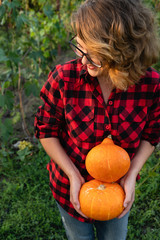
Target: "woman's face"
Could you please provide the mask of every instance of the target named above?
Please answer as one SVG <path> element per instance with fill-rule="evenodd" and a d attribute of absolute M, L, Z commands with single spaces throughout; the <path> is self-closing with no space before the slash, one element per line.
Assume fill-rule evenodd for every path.
<path fill-rule="evenodd" d="M 87 66 L 88 73 L 93 77 L 97 77 L 101 75 L 102 73 L 102 68 L 97 67 L 91 64 L 86 57 L 87 56 L 83 56 L 82 60 L 82 64 Z M 101 65 L 101 63 L 99 59 L 95 56 L 91 55 L 93 54 L 87 51 L 87 47 L 85 43 L 77 36 L 76 39 L 77 43 L 77 47 L 81 49 L 84 53 L 87 53 L 90 57 L 92 61 L 98 65 Z"/>

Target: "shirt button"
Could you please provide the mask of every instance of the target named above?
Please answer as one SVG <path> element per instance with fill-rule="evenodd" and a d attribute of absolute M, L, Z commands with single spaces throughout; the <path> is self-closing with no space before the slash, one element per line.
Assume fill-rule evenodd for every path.
<path fill-rule="evenodd" d="M 107 124 L 106 129 L 110 129 L 110 126 L 108 125 Z"/>
<path fill-rule="evenodd" d="M 113 105 L 113 101 L 109 101 L 109 105 Z"/>

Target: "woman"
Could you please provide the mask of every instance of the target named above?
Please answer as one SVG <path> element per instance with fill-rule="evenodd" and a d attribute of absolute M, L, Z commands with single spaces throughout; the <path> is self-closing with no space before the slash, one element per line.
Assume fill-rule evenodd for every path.
<path fill-rule="evenodd" d="M 150 11 L 143 6 L 139 0 L 86 0 L 72 17 L 72 24 L 75 34 L 69 44 L 80 58 L 55 67 L 50 73 L 47 81 L 40 92 L 45 105 L 39 107 L 35 120 L 35 134 L 40 140 L 51 160 L 47 167 L 50 175 L 50 187 L 59 208 L 68 239 L 81 239 L 94 240 L 93 226 L 95 226 L 98 239 L 120 240 L 126 239 L 128 218 L 129 212 L 134 201 L 136 179 L 139 172 L 159 141 L 160 137 L 160 74 L 150 66 L 158 60 L 158 41 L 155 35 L 153 17 Z M 86 217 L 81 211 L 78 197 L 80 189 L 83 183 L 92 179 L 85 169 L 85 158 L 89 150 L 111 134 L 115 144 L 119 145 L 129 153 L 131 160 L 131 166 L 128 172 L 120 181 L 126 195 L 124 202 L 125 209 L 118 218 L 105 222 L 95 221 Z"/>

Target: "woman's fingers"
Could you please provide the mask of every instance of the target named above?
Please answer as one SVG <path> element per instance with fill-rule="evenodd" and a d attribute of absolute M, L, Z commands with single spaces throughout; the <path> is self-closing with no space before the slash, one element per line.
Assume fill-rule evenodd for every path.
<path fill-rule="evenodd" d="M 134 198 L 135 194 L 133 191 L 132 196 L 127 196 L 127 198 L 125 198 L 124 205 L 125 209 L 123 211 L 118 217 L 118 218 L 122 218 L 131 208 L 134 201 Z"/>
<path fill-rule="evenodd" d="M 87 216 L 85 216 L 82 212 L 80 208 L 79 197 L 79 192 L 81 187 L 85 181 L 84 178 L 81 177 L 81 176 L 77 176 L 73 178 L 70 182 L 70 201 L 77 212 L 84 217 L 87 218 Z"/>

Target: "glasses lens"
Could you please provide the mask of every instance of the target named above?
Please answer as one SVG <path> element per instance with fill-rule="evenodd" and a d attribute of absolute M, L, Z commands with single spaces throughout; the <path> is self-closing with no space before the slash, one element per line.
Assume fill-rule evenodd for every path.
<path fill-rule="evenodd" d="M 101 61 L 100 64 L 95 63 L 89 55 L 87 53 L 86 57 L 90 63 L 94 66 L 98 67 L 99 68 L 103 67 L 102 66 Z M 94 58 L 94 57 L 93 56 L 93 58 Z"/>
<path fill-rule="evenodd" d="M 72 49 L 75 53 L 77 56 L 82 57 L 83 55 L 83 53 L 76 48 L 77 47 L 71 44 L 73 43 L 70 43 L 70 45 Z"/>
<path fill-rule="evenodd" d="M 73 38 L 70 42 L 70 45 L 72 49 L 75 53 L 76 55 L 82 58 L 83 56 L 87 56 L 86 57 L 91 64 L 95 66 L 100 68 L 101 66 L 102 68 L 102 64 L 101 63 L 99 64 L 94 63 L 89 55 L 84 53 L 83 51 L 76 46 L 77 44 L 76 40 L 74 39 Z"/>

